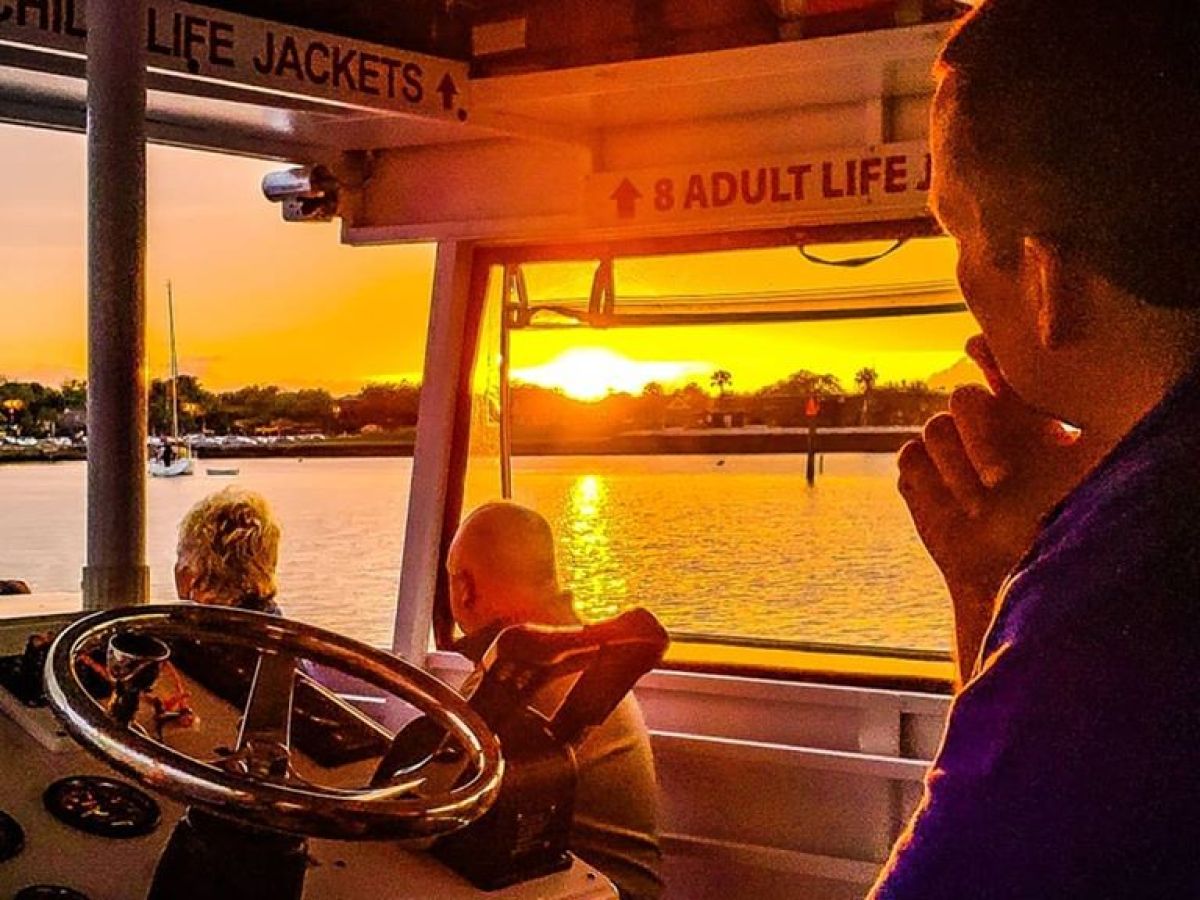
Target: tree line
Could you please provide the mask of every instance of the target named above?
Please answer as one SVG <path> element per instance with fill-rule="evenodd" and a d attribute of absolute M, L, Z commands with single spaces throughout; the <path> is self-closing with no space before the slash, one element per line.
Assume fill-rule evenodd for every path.
<path fill-rule="evenodd" d="M 638 394 L 614 392 L 594 402 L 574 399 L 561 390 L 516 382 L 510 390 L 514 436 L 536 438 L 587 438 L 645 429 L 764 426 L 771 427 L 917 426 L 946 407 L 947 395 L 921 382 L 881 382 L 873 367 L 859 370 L 851 391 L 834 375 L 801 370 L 756 391 L 737 392 L 733 373 L 726 369 L 715 369 L 705 386 L 695 381 L 674 388 L 652 381 Z M 180 375 L 177 385 L 180 433 L 241 434 L 249 435 L 318 433 L 328 436 L 402 432 L 415 428 L 421 387 L 411 382 L 366 385 L 358 393 L 336 397 L 324 389 L 286 390 L 280 387 L 256 385 L 223 392 L 208 391 L 194 375 Z M 79 436 L 86 427 L 86 383 L 72 379 L 55 388 L 32 382 L 0 379 L 0 429 L 9 434 L 40 437 L 54 435 Z M 170 380 L 153 380 L 149 392 L 149 433 L 169 434 L 172 426 Z"/>
<path fill-rule="evenodd" d="M 918 427 L 934 414 L 947 409 L 948 395 L 920 381 L 881 382 L 875 369 L 867 367 L 856 373 L 854 389 L 847 389 L 836 375 L 799 370 L 776 382 L 754 391 L 737 392 L 733 374 L 727 369 L 714 370 L 706 387 L 695 381 L 672 388 L 656 382 L 648 383 L 639 394 L 612 393 L 596 401 L 579 401 L 556 389 L 517 383 L 510 389 L 514 437 L 544 440 L 585 439 L 635 430 L 657 430 L 674 428 L 783 427 L 869 427 L 892 426 Z"/>
<path fill-rule="evenodd" d="M 420 387 L 409 382 L 367 385 L 355 394 L 336 397 L 324 389 L 285 390 L 279 387 L 256 385 L 223 392 L 208 391 L 194 375 L 180 375 L 176 384 L 180 433 L 243 434 L 247 435 L 319 433 L 328 435 L 379 431 L 396 433 L 416 426 Z M 86 429 L 86 383 L 68 380 L 58 389 L 33 382 L 0 380 L 0 429 L 23 436 L 78 435 Z M 171 380 L 155 379 L 149 386 L 149 433 L 156 435 L 170 434 L 172 426 Z"/>

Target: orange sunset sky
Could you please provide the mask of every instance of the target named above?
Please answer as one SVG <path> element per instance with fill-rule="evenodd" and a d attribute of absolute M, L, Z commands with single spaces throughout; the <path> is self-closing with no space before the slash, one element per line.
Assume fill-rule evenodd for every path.
<path fill-rule="evenodd" d="M 151 374 L 161 377 L 167 370 L 166 280 L 174 282 L 180 367 L 217 391 L 259 382 L 351 393 L 367 382 L 418 378 L 422 364 L 434 252 L 431 245 L 355 248 L 340 246 L 338 225 L 284 224 L 277 207 L 263 200 L 259 187 L 263 174 L 282 164 L 152 146 L 149 152 L 149 245 L 148 249 L 149 363 Z M 834 373 L 849 387 L 861 366 L 875 366 L 882 381 L 927 378 L 961 361 L 963 340 L 976 329 L 966 313 L 913 318 L 814 324 L 523 333 L 514 336 L 513 365 L 518 378 L 569 388 L 580 396 L 612 389 L 639 390 L 646 381 L 707 383 L 715 368 L 732 370 L 735 389 L 755 389 L 800 368 Z M 0 196 L 0 376 L 52 383 L 85 375 L 85 176 L 83 136 L 0 125 L 0 170 L 9 173 Z M 954 247 L 946 240 L 916 242 L 889 259 L 855 272 L 812 266 L 791 249 L 694 260 L 681 269 L 648 263 L 626 268 L 617 289 L 639 294 L 761 290 L 951 280 Z M 582 288 L 587 282 L 579 269 L 542 279 L 554 290 Z"/>

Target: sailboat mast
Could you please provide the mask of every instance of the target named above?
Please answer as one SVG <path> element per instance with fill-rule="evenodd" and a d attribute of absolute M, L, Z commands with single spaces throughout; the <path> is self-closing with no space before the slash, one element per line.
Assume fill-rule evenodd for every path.
<path fill-rule="evenodd" d="M 172 285 L 169 279 L 166 285 L 167 290 L 169 321 L 170 347 L 171 386 L 170 391 L 172 414 L 172 437 L 177 440 L 179 435 L 177 386 L 178 370 L 176 347 Z"/>

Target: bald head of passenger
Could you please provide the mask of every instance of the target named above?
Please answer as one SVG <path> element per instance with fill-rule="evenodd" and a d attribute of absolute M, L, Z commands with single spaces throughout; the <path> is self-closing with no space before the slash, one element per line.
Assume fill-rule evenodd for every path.
<path fill-rule="evenodd" d="M 486 627 L 530 622 L 554 625 L 578 624 L 569 593 L 560 588 L 556 569 L 554 537 L 548 522 L 537 512 L 511 502 L 492 502 L 475 509 L 462 523 L 451 545 L 447 561 L 452 616 L 466 635 Z"/>

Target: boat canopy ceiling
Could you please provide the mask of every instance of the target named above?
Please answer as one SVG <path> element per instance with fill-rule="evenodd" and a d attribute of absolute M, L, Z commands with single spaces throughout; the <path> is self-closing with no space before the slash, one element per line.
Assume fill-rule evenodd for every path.
<path fill-rule="evenodd" d="M 240 15 L 362 41 L 374 42 L 395 48 L 466 60 L 469 56 L 468 16 L 474 6 L 454 0 L 371 0 L 367 2 L 348 2 L 344 0 L 207 0 L 205 6 Z"/>
<path fill-rule="evenodd" d="M 367 4 L 314 0 L 218 0 L 204 7 L 179 0 L 147 0 L 147 133 L 154 141 L 324 166 L 338 191 L 330 211 L 343 219 L 345 240 L 354 243 L 466 239 L 497 245 L 602 242 L 750 233 L 766 244 L 790 243 L 795 230 L 854 227 L 854 238 L 928 233 L 926 133 L 931 61 L 959 4 L 948 0 L 663 0 L 651 4 L 581 0 L 391 0 Z M 78 130 L 85 126 L 86 0 L 0 0 L 0 121 Z M 804 7 L 825 30 L 861 32 L 830 38 L 795 11 Z"/>
<path fill-rule="evenodd" d="M 477 75 L 578 66 L 724 49 L 946 20 L 961 14 L 970 5 L 962 0 L 652 0 L 374 0 L 365 3 L 340 0 L 208 0 L 205 5 L 232 13 L 384 45 L 472 62 Z"/>

